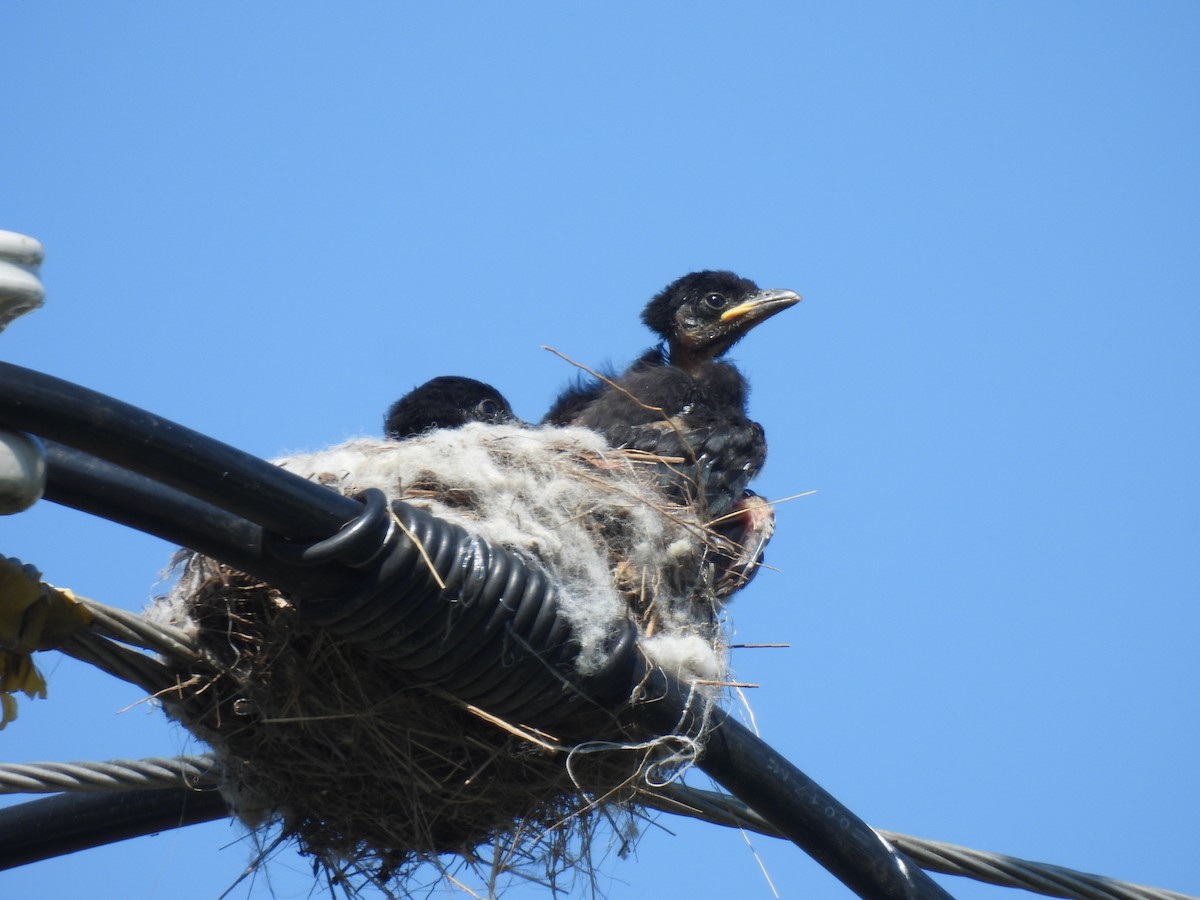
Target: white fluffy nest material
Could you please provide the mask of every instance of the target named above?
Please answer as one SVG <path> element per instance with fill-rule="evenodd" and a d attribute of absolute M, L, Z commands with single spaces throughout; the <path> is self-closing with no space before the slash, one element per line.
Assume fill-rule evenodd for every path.
<path fill-rule="evenodd" d="M 273 821 L 340 878 L 350 869 L 374 881 L 403 877 L 413 866 L 452 852 L 473 865 L 483 843 L 510 873 L 515 858 L 534 863 L 546 877 L 581 864 L 579 841 L 589 833 L 587 814 L 598 803 L 634 801 L 644 771 L 680 749 L 679 739 L 629 754 L 588 752 L 563 767 L 571 748 L 540 742 L 521 729 L 479 718 L 444 696 L 306 624 L 284 594 L 194 554 L 173 591 L 159 602 L 151 615 L 192 631 L 207 650 L 209 664 L 178 673 L 186 688 L 167 708 L 214 748 L 226 766 L 226 795 L 247 825 Z M 721 682 L 726 676 L 725 650 L 709 581 L 705 530 L 693 511 L 672 506 L 657 489 L 656 463 L 612 449 L 590 430 L 471 425 L 400 442 L 364 439 L 276 461 L 283 468 L 349 495 L 370 487 L 423 507 L 496 545 L 514 550 L 549 573 L 582 648 L 577 665 L 582 675 L 600 666 L 607 637 L 634 618 L 645 656 L 684 681 Z"/>

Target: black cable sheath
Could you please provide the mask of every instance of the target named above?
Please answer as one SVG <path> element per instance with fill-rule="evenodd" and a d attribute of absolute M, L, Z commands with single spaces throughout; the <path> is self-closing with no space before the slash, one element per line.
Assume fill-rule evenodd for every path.
<path fill-rule="evenodd" d="M 195 548 L 206 554 L 230 559 L 232 565 L 261 556 L 262 528 L 247 520 L 117 465 L 61 443 L 43 438 L 46 453 L 47 477 L 45 499 L 105 518 L 183 546 Z"/>
<path fill-rule="evenodd" d="M 47 490 L 55 499 L 99 512 L 106 505 L 134 527 L 210 549 L 213 556 L 302 597 L 301 612 L 346 640 L 358 643 L 379 656 L 399 661 L 449 633 L 448 622 L 479 603 L 495 611 L 487 639 L 500 663 L 462 680 L 444 669 L 444 655 L 420 653 L 410 670 L 469 701 L 521 721 L 548 724 L 569 716 L 581 700 L 581 692 L 570 688 L 578 649 L 569 625 L 550 600 L 557 590 L 545 572 L 505 548 L 492 548 L 492 560 L 506 556 L 521 585 L 518 591 L 496 595 L 497 584 L 482 576 L 458 580 L 464 569 L 472 569 L 475 540 L 462 529 L 400 502 L 392 505 L 403 526 L 404 540 L 389 528 L 378 561 L 349 582 L 333 577 L 334 570 L 295 565 L 308 559 L 306 551 L 270 553 L 281 536 L 329 545 L 342 529 L 352 530 L 364 508 L 360 503 L 187 428 L 87 388 L 8 363 L 0 362 L 0 422 L 89 453 L 118 467 L 93 465 L 56 451 Z M 617 698 L 616 683 L 628 686 L 634 651 L 631 624 L 613 645 L 622 651 L 606 670 L 589 679 L 586 690 L 603 703 Z M 514 689 L 535 679 L 543 676 L 546 690 L 516 691 L 531 704 L 524 709 L 514 702 Z M 485 650 L 478 641 L 459 649 L 468 659 Z M 222 545 L 218 531 L 224 521 L 235 536 Z M 261 535 L 222 512 L 263 527 Z M 88 480 L 109 488 L 92 488 L 102 497 L 89 497 Z M 152 489 L 146 481 L 160 483 L 178 494 Z M 268 556 L 289 567 L 273 567 Z M 137 503 L 122 494 L 138 492 Z M 460 588 L 444 590 L 438 580 Z M 192 518 L 197 527 L 178 524 Z M 513 629 L 528 622 L 524 634 Z"/>
<path fill-rule="evenodd" d="M 357 576 L 343 567 L 330 565 L 298 568 L 263 553 L 263 529 L 255 523 L 137 473 L 64 444 L 45 439 L 47 473 L 45 499 L 130 527 L 214 558 L 287 591 L 312 591 L 332 595 L 353 585 Z"/>
<path fill-rule="evenodd" d="M 914 862 L 879 837 L 869 826 L 823 788 L 721 708 L 691 698 L 687 687 L 657 668 L 646 673 L 639 692 L 641 700 L 634 708 L 635 723 L 655 734 L 692 731 L 706 715 L 710 730 L 698 762 L 698 766 L 861 897 L 870 900 L 948 900 L 951 896 Z"/>
<path fill-rule="evenodd" d="M 100 393 L 46 374 L 0 361 L 0 424 L 79 448 L 178 489 L 259 524 L 275 534 L 298 539 L 322 539 L 334 534 L 359 513 L 359 504 L 320 485 L 300 479 L 260 459 L 193 430 Z"/>
<path fill-rule="evenodd" d="M 0 809 L 0 870 L 7 869 L 127 839 L 223 818 L 229 815 L 228 807 L 218 791 L 165 788 L 156 790 L 66 793 Z"/>

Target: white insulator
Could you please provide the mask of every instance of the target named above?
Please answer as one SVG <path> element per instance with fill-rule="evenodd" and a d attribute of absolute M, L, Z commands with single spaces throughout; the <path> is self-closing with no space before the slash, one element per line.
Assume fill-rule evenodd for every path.
<path fill-rule="evenodd" d="M 45 448 L 36 437 L 20 432 L 0 428 L 0 514 L 7 515 L 23 511 L 31 506 L 42 496 L 46 482 Z"/>
<path fill-rule="evenodd" d="M 44 301 L 44 288 L 37 275 L 43 256 L 43 246 L 35 239 L 15 232 L 0 230 L 0 330 L 4 329 L 14 319 L 41 306 Z"/>

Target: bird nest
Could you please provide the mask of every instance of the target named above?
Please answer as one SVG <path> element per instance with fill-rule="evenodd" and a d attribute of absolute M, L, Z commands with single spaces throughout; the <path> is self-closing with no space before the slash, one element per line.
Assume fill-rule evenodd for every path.
<path fill-rule="evenodd" d="M 490 896 L 516 876 L 552 885 L 589 870 L 596 821 L 616 822 L 620 840 L 630 836 L 639 790 L 687 765 L 701 746 L 703 733 L 633 737 L 612 714 L 568 724 L 569 738 L 499 719 L 415 679 L 395 663 L 333 637 L 300 615 L 293 599 L 270 586 L 200 555 L 188 555 L 173 591 L 158 601 L 151 615 L 191 632 L 203 649 L 201 662 L 181 669 L 167 709 L 212 748 L 224 765 L 224 792 L 238 818 L 251 827 L 279 826 L 281 840 L 292 839 L 337 883 L 369 883 L 407 894 L 429 863 L 458 884 L 466 866 Z M 586 430 L 469 426 L 399 443 L 364 439 L 278 462 L 282 467 L 348 494 L 374 486 L 457 523 L 494 545 L 513 549 L 552 577 L 580 648 L 575 666 L 582 676 L 601 667 L 613 633 L 635 619 L 646 659 L 710 695 L 726 675 L 725 649 L 710 581 L 707 533 L 693 511 L 669 505 L 657 488 L 654 466 L 608 446 Z"/>

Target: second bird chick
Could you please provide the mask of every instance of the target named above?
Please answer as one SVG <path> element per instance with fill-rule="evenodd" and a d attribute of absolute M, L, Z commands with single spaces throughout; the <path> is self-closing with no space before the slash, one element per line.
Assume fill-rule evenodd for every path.
<path fill-rule="evenodd" d="M 469 422 L 479 422 L 489 424 L 502 424 L 518 422 L 509 403 L 497 389 L 486 383 L 460 376 L 440 376 L 427 381 L 392 404 L 385 417 L 385 436 L 395 440 L 402 440 L 422 434 L 433 429 L 461 427 Z"/>

